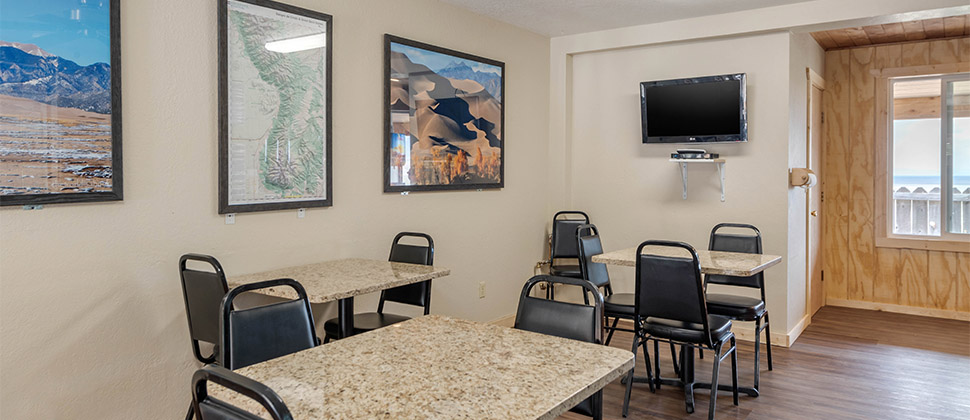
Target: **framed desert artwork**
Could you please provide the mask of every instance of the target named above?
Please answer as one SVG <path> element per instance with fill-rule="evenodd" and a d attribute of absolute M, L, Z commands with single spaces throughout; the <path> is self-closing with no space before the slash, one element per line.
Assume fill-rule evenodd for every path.
<path fill-rule="evenodd" d="M 43 2 L 27 1 L 4 1 L 0 15 L 0 206 L 122 200 L 122 167 L 120 13 L 119 0 L 88 2 L 73 0 L 51 0 Z"/>
<path fill-rule="evenodd" d="M 266 0 L 220 0 L 218 13 L 219 53 L 219 214 L 332 206 L 331 96 L 332 17 L 326 14 Z"/>
<path fill-rule="evenodd" d="M 500 188 L 504 187 L 504 63 L 390 35 L 385 35 L 384 192 L 393 192 Z"/>

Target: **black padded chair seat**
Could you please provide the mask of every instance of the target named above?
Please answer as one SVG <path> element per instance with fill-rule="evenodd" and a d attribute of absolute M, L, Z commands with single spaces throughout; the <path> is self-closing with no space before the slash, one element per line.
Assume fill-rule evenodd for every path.
<path fill-rule="evenodd" d="M 650 335 L 655 337 L 690 343 L 704 343 L 708 341 L 703 336 L 703 326 L 699 324 L 692 324 L 679 321 L 651 317 L 646 320 L 644 327 L 644 331 Z M 711 340 L 716 343 L 724 340 L 731 332 L 731 320 L 720 316 L 710 315 L 708 316 L 711 334 Z"/>
<path fill-rule="evenodd" d="M 579 265 L 555 265 L 550 267 L 550 275 L 556 276 L 576 278 L 582 278 L 582 273 L 581 269 Z"/>
<path fill-rule="evenodd" d="M 753 321 L 762 316 L 766 311 L 765 303 L 761 299 L 744 296 L 725 294 L 709 294 L 707 296 L 707 305 L 709 313 L 713 315 L 719 315 L 741 320 L 746 320 Z"/>
<path fill-rule="evenodd" d="M 358 334 L 408 320 L 411 317 L 387 313 L 380 313 L 373 312 L 369 313 L 354 314 L 354 334 Z M 325 322 L 324 327 L 326 335 L 336 337 L 339 335 L 339 329 L 338 318 L 332 318 Z"/>
<path fill-rule="evenodd" d="M 635 314 L 635 294 L 631 293 L 617 293 L 605 297 L 604 313 L 609 316 L 619 315 L 633 317 Z"/>

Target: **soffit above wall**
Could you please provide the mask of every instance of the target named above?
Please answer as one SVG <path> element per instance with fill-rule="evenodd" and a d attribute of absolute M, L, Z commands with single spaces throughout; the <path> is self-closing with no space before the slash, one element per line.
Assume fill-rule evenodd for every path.
<path fill-rule="evenodd" d="M 814 32 L 810 33 L 823 49 L 827 50 L 889 43 L 970 36 L 970 14 L 949 17 L 928 19 L 905 22 L 899 22 Z"/>
<path fill-rule="evenodd" d="M 552 37 L 691 18 L 804 2 L 810 0 L 689 0 L 547 0 L 438 0 L 473 12 L 535 32 Z"/>

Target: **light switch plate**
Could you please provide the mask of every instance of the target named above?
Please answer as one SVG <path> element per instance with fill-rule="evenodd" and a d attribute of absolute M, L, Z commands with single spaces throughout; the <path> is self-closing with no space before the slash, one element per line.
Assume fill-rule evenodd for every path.
<path fill-rule="evenodd" d="M 233 213 L 228 213 L 230 214 L 226 214 L 225 221 L 226 224 L 229 225 L 233 225 L 235 222 L 235 214 Z"/>

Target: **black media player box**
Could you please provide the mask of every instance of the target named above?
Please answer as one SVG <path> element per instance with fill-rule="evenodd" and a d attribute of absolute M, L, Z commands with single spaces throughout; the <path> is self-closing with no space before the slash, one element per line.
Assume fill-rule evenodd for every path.
<path fill-rule="evenodd" d="M 671 156 L 672 159 L 715 159 L 719 157 L 719 154 L 715 153 L 672 153 Z"/>

